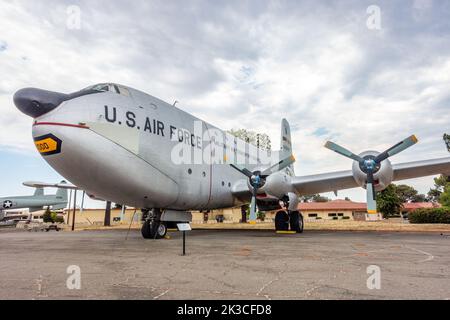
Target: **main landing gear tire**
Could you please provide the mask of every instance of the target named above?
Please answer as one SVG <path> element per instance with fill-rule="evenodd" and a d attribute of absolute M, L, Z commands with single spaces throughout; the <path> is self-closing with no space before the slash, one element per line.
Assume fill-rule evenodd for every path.
<path fill-rule="evenodd" d="M 146 220 L 143 224 L 141 230 L 142 236 L 146 239 L 161 239 L 165 237 L 167 232 L 167 227 L 164 222 L 159 222 L 148 220 Z"/>
<path fill-rule="evenodd" d="M 291 213 L 290 211 L 290 220 L 289 218 L 290 228 L 291 230 L 296 232 L 297 233 L 303 233 L 304 228 L 303 217 L 300 212 L 296 211 L 292 211 Z"/>
<path fill-rule="evenodd" d="M 286 211 L 281 210 L 276 213 L 275 220 L 275 230 L 278 231 L 288 231 L 289 229 L 289 216 Z"/>

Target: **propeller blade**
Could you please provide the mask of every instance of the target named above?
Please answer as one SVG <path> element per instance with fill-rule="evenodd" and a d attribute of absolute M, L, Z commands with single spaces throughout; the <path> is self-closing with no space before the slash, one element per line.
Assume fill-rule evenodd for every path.
<path fill-rule="evenodd" d="M 234 164 L 230 164 L 230 166 L 243 174 L 249 178 L 251 178 L 253 175 L 253 173 L 247 169 Z"/>
<path fill-rule="evenodd" d="M 280 161 L 266 169 L 262 171 L 261 176 L 267 176 L 273 173 L 280 171 L 294 163 L 296 160 L 294 156 L 292 155 L 290 155 L 290 156 Z"/>
<path fill-rule="evenodd" d="M 338 145 L 337 144 L 330 141 L 328 141 L 325 145 L 325 147 L 337 153 L 354 160 L 360 162 L 364 161 L 362 158 L 343 147 Z"/>
<path fill-rule="evenodd" d="M 256 195 L 255 193 L 252 197 L 252 198 L 250 206 L 250 211 L 249 222 L 252 223 L 256 223 L 257 216 L 256 213 Z"/>
<path fill-rule="evenodd" d="M 409 137 L 398 143 L 382 153 L 378 155 L 375 159 L 376 162 L 379 163 L 390 157 L 399 153 L 410 147 L 418 142 L 417 136 L 413 135 Z"/>
<path fill-rule="evenodd" d="M 369 183 L 369 181 L 366 186 L 367 206 L 367 211 L 370 215 L 371 214 L 377 213 L 377 206 L 375 198 L 375 192 L 373 183 Z"/>

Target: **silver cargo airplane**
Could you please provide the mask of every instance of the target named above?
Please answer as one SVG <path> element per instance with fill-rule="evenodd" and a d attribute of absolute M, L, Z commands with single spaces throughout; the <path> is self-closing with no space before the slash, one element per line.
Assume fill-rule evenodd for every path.
<path fill-rule="evenodd" d="M 184 111 L 143 92 L 119 84 L 105 83 L 92 86 L 71 94 L 66 94 L 31 88 L 20 89 L 14 96 L 14 102 L 17 108 L 34 119 L 32 134 L 38 151 L 53 168 L 91 196 L 141 208 L 145 219 L 142 229 L 143 238 L 161 238 L 165 235 L 168 223 L 175 221 L 183 222 L 191 220 L 189 210 L 207 210 L 237 206 L 251 202 L 250 222 L 256 221 L 256 206 L 261 210 L 278 210 L 275 220 L 275 230 L 285 230 L 289 228 L 298 232 L 303 232 L 303 217 L 298 211 L 298 196 L 341 190 L 360 186 L 367 189 L 368 213 L 376 213 L 375 192 L 384 189 L 393 181 L 438 174 L 450 174 L 450 158 L 428 160 L 392 165 L 388 158 L 415 144 L 417 140 L 413 135 L 384 152 L 367 151 L 357 155 L 331 142 L 326 143 L 326 147 L 353 160 L 352 170 L 304 176 L 295 176 L 292 164 L 295 160 L 292 154 L 291 136 L 288 122 L 283 118 L 281 130 L 281 150 L 276 152 L 264 151 L 230 135 Z"/>

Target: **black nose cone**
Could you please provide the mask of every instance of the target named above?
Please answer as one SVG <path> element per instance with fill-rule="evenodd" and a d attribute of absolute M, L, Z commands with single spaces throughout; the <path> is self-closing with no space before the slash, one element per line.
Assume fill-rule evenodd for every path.
<path fill-rule="evenodd" d="M 64 101 L 68 99 L 68 95 L 62 93 L 54 92 L 33 88 L 26 88 L 20 90 L 16 92 L 13 99 L 16 106 L 21 112 L 34 118 L 36 118 L 54 109 L 58 106 Z"/>

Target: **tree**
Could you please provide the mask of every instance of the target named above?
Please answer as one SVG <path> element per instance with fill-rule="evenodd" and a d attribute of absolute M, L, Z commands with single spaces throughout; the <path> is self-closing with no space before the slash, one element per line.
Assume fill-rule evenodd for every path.
<path fill-rule="evenodd" d="M 410 186 L 403 184 L 399 185 L 394 185 L 397 193 L 404 203 L 411 202 L 424 202 L 426 199 L 425 195 L 421 194 L 419 194 L 417 190 L 414 188 Z"/>
<path fill-rule="evenodd" d="M 443 192 L 441 194 L 439 198 L 439 202 L 442 206 L 446 207 L 450 207 L 450 188 L 445 188 L 447 189 Z"/>
<path fill-rule="evenodd" d="M 304 195 L 299 197 L 299 201 L 302 202 L 306 203 L 313 202 L 326 202 L 330 201 L 330 199 L 319 194 L 315 194 L 313 195 Z"/>
<path fill-rule="evenodd" d="M 309 203 L 307 202 L 312 202 L 314 195 L 302 195 L 304 196 L 300 196 L 299 199 L 300 202 Z"/>
<path fill-rule="evenodd" d="M 426 196 L 423 194 L 417 194 L 412 200 L 411 202 L 415 203 L 424 202 L 428 202 L 427 196 Z"/>
<path fill-rule="evenodd" d="M 428 201 L 433 202 L 438 202 L 442 193 L 446 191 L 450 185 L 449 181 L 449 177 L 448 177 L 444 175 L 440 175 L 439 177 L 434 178 L 434 188 L 431 188 L 427 195 L 427 197 Z"/>
<path fill-rule="evenodd" d="M 328 202 L 329 200 L 329 198 L 322 196 L 318 194 L 317 194 L 313 196 L 312 201 L 315 202 Z"/>
<path fill-rule="evenodd" d="M 271 150 L 271 142 L 270 138 L 267 134 L 263 134 L 257 133 L 256 132 L 244 129 L 237 129 L 239 130 L 232 129 L 227 132 L 234 136 L 241 139 L 246 142 L 258 147 L 264 150 Z"/>
<path fill-rule="evenodd" d="M 52 212 L 51 212 L 49 207 L 48 206 L 44 214 L 43 215 L 43 222 L 48 223 L 53 223 Z"/>
<path fill-rule="evenodd" d="M 403 207 L 403 203 L 402 199 L 397 192 L 396 185 L 390 184 L 388 187 L 377 194 L 377 208 L 380 213 L 382 213 L 384 218 L 391 216 L 399 215 Z"/>
<path fill-rule="evenodd" d="M 122 205 L 117 203 L 115 203 L 113 208 L 116 209 L 122 209 Z"/>

